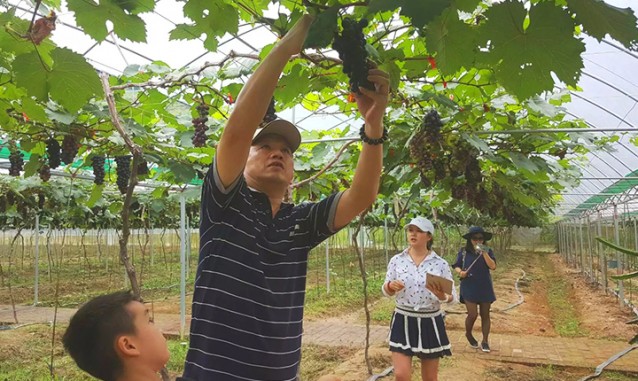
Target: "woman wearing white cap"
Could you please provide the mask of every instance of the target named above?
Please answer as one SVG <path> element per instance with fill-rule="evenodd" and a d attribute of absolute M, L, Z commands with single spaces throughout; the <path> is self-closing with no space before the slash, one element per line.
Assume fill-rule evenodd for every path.
<path fill-rule="evenodd" d="M 450 343 L 446 333 L 443 317 L 440 308 L 442 303 L 450 303 L 457 299 L 455 289 L 452 282 L 452 294 L 446 294 L 440 286 L 426 285 L 427 273 L 454 281 L 449 264 L 432 250 L 434 226 L 427 218 L 415 217 L 406 226 L 409 247 L 392 258 L 389 263 L 385 281 L 381 291 L 388 297 L 396 296 L 396 306 L 392 320 L 389 341 L 396 380 L 411 380 L 412 357 L 417 355 L 421 360 L 422 381 L 437 381 L 439 358 L 451 355 Z"/>

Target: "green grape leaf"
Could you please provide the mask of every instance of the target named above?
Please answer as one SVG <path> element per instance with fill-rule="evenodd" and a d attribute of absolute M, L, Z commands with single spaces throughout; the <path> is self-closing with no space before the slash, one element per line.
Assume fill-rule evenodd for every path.
<path fill-rule="evenodd" d="M 186 32 L 189 32 L 198 37 L 206 33 L 206 38 L 204 41 L 204 47 L 211 51 L 216 51 L 218 44 L 218 39 L 227 33 L 232 34 L 238 33 L 239 16 L 236 8 L 230 4 L 223 0 L 188 0 L 184 7 L 184 15 L 194 21 L 194 24 L 180 24 L 175 29 L 182 29 L 178 32 L 174 30 L 171 33 L 171 39 L 186 38 Z"/>
<path fill-rule="evenodd" d="M 475 10 L 482 1 L 483 0 L 454 0 L 454 4 L 458 10 L 464 11 L 467 12 L 471 12 Z"/>
<path fill-rule="evenodd" d="M 51 54 L 53 61 L 53 66 L 50 71 L 43 67 L 35 51 L 30 53 L 19 56 L 14 60 L 14 70 L 17 84 L 26 89 L 28 94 L 43 102 L 50 98 L 70 111 L 77 111 L 91 98 L 101 92 L 101 85 L 95 69 L 88 64 L 83 56 L 64 48 L 56 48 Z"/>
<path fill-rule="evenodd" d="M 65 48 L 58 48 L 53 51 L 51 55 L 54 61 L 53 69 L 49 75 L 48 82 L 51 99 L 57 102 L 70 111 L 75 111 L 81 108 L 88 100 L 102 92 L 102 87 L 96 71 L 90 64 L 88 64 L 83 56 Z"/>
<path fill-rule="evenodd" d="M 555 73 L 558 78 L 569 85 L 576 85 L 583 67 L 581 55 L 585 49 L 583 42 L 574 37 L 574 23 L 567 12 L 549 2 L 540 3 L 532 6 L 529 13 L 529 26 L 525 28 L 527 12 L 522 3 L 508 1 L 491 6 L 485 14 L 487 20 L 480 28 L 479 45 L 485 45 L 489 42 L 491 48 L 489 54 L 479 56 L 489 65 L 496 65 L 496 76 L 504 88 L 521 100 L 554 88 L 554 82 L 550 73 Z"/>
<path fill-rule="evenodd" d="M 48 92 L 47 81 L 48 71 L 43 66 L 36 51 L 31 51 L 31 52 L 20 55 L 15 58 L 13 62 L 13 68 L 17 86 L 24 88 L 27 92 L 30 95 L 41 101 L 45 101 L 48 100 Z"/>
<path fill-rule="evenodd" d="M 456 10 L 446 10 L 442 15 L 433 22 L 429 24 L 426 33 L 427 46 L 431 53 L 436 52 L 436 60 L 439 70 L 445 75 L 452 75 L 462 68 L 470 68 L 474 66 L 475 51 L 477 46 L 475 35 L 476 31 L 466 23 L 458 19 L 458 14 Z"/>
<path fill-rule="evenodd" d="M 102 197 L 103 192 L 104 188 L 104 185 L 100 185 L 94 184 L 94 185 L 91 192 L 90 197 L 86 203 L 86 206 L 90 208 L 94 206 Z"/>
<path fill-rule="evenodd" d="M 393 0 L 370 0 L 368 7 L 367 14 L 374 14 L 380 12 L 390 11 L 396 9 L 401 5 L 399 1 Z"/>
<path fill-rule="evenodd" d="M 614 39 L 618 41 L 628 48 L 635 48 L 638 44 L 638 30 L 636 27 L 637 19 L 631 8 L 619 8 L 612 5 L 608 4 L 601 0 L 568 0 L 568 8 L 575 14 L 576 22 L 582 24 L 584 31 L 589 35 L 600 41 L 608 34 Z"/>
<path fill-rule="evenodd" d="M 324 48 L 331 44 L 334 34 L 337 29 L 337 17 L 339 8 L 335 7 L 331 7 L 319 14 L 313 22 L 308 32 L 308 34 L 304 43 L 304 48 Z"/>
<path fill-rule="evenodd" d="M 146 42 L 146 26 L 143 20 L 137 15 L 123 7 L 132 7 L 131 2 L 127 2 L 112 0 L 100 0 L 99 4 L 92 0 L 68 0 L 68 8 L 73 11 L 77 25 L 81 27 L 90 36 L 98 41 L 102 41 L 106 39 L 108 32 L 105 22 L 110 21 L 113 25 L 113 31 L 118 37 L 135 42 Z M 135 7 L 136 13 L 151 11 L 146 5 L 143 9 L 137 7 L 144 7 L 140 5 Z"/>
<path fill-rule="evenodd" d="M 29 97 L 25 97 L 21 99 L 22 106 L 19 111 L 24 112 L 25 114 L 30 120 L 38 122 L 48 122 L 48 117 L 46 113 L 44 108 L 39 104 Z"/>
<path fill-rule="evenodd" d="M 420 29 L 440 15 L 443 11 L 451 5 L 451 0 L 429 0 L 425 1 L 405 0 L 401 0 L 397 2 L 401 4 L 401 15 L 408 17 L 412 20 L 412 25 L 417 28 Z"/>

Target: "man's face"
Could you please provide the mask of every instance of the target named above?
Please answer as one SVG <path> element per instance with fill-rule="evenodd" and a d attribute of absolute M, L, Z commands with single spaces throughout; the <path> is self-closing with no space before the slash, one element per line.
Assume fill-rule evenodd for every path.
<path fill-rule="evenodd" d="M 126 306 L 129 313 L 133 318 L 133 322 L 135 327 L 135 333 L 132 337 L 140 352 L 140 358 L 144 363 L 155 371 L 159 371 L 165 366 L 168 361 L 170 356 L 165 338 L 159 329 L 155 326 L 152 314 L 147 306 L 137 301 L 133 301 Z"/>
<path fill-rule="evenodd" d="M 287 187 L 292 182 L 294 171 L 293 154 L 285 139 L 277 135 L 270 134 L 262 137 L 251 146 L 244 173 L 249 185 L 261 190 L 260 185 L 272 186 L 274 184 L 279 184 L 283 187 Z"/>

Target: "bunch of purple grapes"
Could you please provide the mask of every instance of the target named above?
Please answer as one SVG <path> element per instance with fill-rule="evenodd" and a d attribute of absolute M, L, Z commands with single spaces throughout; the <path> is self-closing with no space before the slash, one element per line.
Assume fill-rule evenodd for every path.
<path fill-rule="evenodd" d="M 23 161 L 24 154 L 15 148 L 10 151 L 9 159 L 10 161 L 9 175 L 14 176 L 20 176 L 20 172 L 23 170 L 24 160 Z"/>
<path fill-rule="evenodd" d="M 360 95 L 359 86 L 370 90 L 374 90 L 374 84 L 367 79 L 369 70 L 371 66 L 367 59 L 368 54 L 365 48 L 366 42 L 362 29 L 368 25 L 368 21 L 364 19 L 357 21 L 351 18 L 344 18 L 342 22 L 342 30 L 341 34 L 335 33 L 334 40 L 332 46 L 338 53 L 343 63 L 343 71 L 349 78 L 350 91 Z"/>
<path fill-rule="evenodd" d="M 209 110 L 209 106 L 204 103 L 202 103 L 197 106 L 198 116 L 197 118 L 192 119 L 192 122 L 195 127 L 195 131 L 193 136 L 192 141 L 194 147 L 205 147 L 207 139 L 206 132 L 207 128 L 206 123 L 208 120 Z"/>
<path fill-rule="evenodd" d="M 130 175 L 130 169 L 131 155 L 125 155 L 121 156 L 115 156 L 117 180 L 116 180 L 117 186 L 121 194 L 125 194 L 127 192 Z"/>
<path fill-rule="evenodd" d="M 57 168 L 61 164 L 60 151 L 61 153 L 60 143 L 54 138 L 52 137 L 47 140 L 46 147 L 47 154 L 50 168 L 53 169 Z"/>
<path fill-rule="evenodd" d="M 75 158 L 77 154 L 79 149 L 79 145 L 75 136 L 71 134 L 66 134 L 63 140 L 60 157 L 63 162 L 68 165 L 72 163 Z"/>
<path fill-rule="evenodd" d="M 40 168 L 39 172 L 39 176 L 42 181 L 44 182 L 48 182 L 51 176 L 51 170 L 49 165 L 45 163 L 43 163 Z"/>
<path fill-rule="evenodd" d="M 105 157 L 100 155 L 96 155 L 91 158 L 94 177 L 94 183 L 101 186 L 104 182 L 105 174 L 105 170 L 104 166 L 105 162 Z"/>

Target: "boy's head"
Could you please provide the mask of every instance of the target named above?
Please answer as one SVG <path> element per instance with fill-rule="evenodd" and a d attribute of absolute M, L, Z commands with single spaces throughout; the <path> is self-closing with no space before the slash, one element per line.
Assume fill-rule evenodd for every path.
<path fill-rule="evenodd" d="M 169 355 L 165 339 L 159 329 L 154 326 L 152 317 L 148 308 L 129 292 L 123 291 L 96 297 L 82 306 L 72 318 L 63 338 L 64 347 L 82 370 L 101 380 L 114 381 L 122 378 L 132 364 L 137 371 L 152 373 L 159 371 L 168 361 Z"/>

